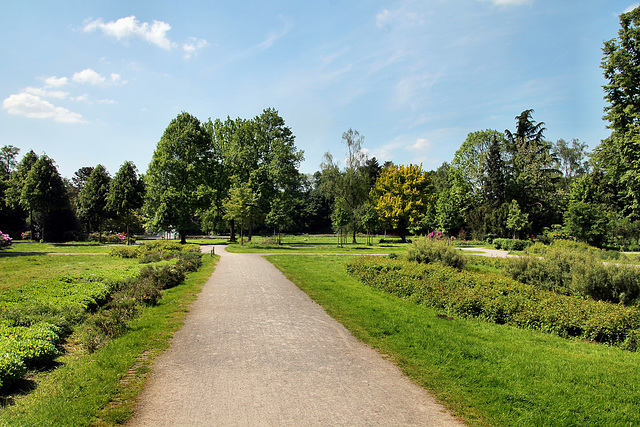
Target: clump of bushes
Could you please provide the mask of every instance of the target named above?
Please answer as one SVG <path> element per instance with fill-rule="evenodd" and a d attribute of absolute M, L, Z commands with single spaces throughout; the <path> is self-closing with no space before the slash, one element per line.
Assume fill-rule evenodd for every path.
<path fill-rule="evenodd" d="M 419 264 L 398 260 L 383 259 L 374 257 L 362 257 L 346 264 L 347 272 L 367 285 L 393 294 L 417 303 L 444 310 L 450 315 L 479 318 L 487 321 L 557 334 L 563 337 L 574 337 L 621 346 L 628 349 L 636 349 L 640 338 L 640 307 L 631 307 L 572 296 L 561 295 L 496 274 L 484 274 L 458 270 L 437 263 L 429 264 Z"/>
<path fill-rule="evenodd" d="M 640 271 L 637 266 L 625 265 L 623 260 L 613 264 L 606 260 L 615 259 L 613 254 L 608 251 L 602 251 L 584 244 L 566 241 L 559 241 L 550 246 L 545 246 L 537 244 L 529 248 L 530 254 L 517 258 L 511 258 L 506 261 L 505 270 L 509 276 L 519 281 L 561 294 L 585 296 L 593 299 L 628 305 L 634 304 L 640 297 Z"/>
<path fill-rule="evenodd" d="M 421 238 L 415 240 L 408 249 L 407 256 L 407 260 L 419 263 L 429 263 L 436 262 L 459 269 L 464 268 L 466 260 L 460 252 L 455 249 L 447 240 L 443 240 L 430 238 Z"/>
<path fill-rule="evenodd" d="M 501 249 L 511 251 L 522 251 L 533 244 L 533 242 L 526 240 L 511 239 L 499 238 L 495 238 L 491 241 L 496 249 Z"/>

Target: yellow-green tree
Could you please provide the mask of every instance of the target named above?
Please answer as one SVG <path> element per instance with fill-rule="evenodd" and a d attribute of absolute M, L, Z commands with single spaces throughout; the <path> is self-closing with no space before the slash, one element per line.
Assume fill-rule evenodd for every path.
<path fill-rule="evenodd" d="M 370 198 L 382 224 L 397 231 L 398 234 L 404 242 L 410 229 L 419 227 L 435 201 L 435 197 L 430 176 L 422 170 L 422 165 L 397 165 L 390 163 L 382 171 L 370 193 Z"/>

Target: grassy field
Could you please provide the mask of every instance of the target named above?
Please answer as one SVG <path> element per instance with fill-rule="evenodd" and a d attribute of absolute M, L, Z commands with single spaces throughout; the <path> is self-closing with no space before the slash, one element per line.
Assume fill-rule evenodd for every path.
<path fill-rule="evenodd" d="M 627 426 L 640 424 L 640 354 L 604 346 L 563 339 L 545 334 L 475 321 L 449 318 L 433 310 L 419 306 L 365 286 L 346 274 L 342 265 L 346 257 L 273 255 L 267 258 L 356 336 L 389 356 L 415 381 L 433 392 L 437 398 L 471 425 Z"/>
<path fill-rule="evenodd" d="M 156 356 L 169 345 L 169 340 L 175 331 L 181 327 L 189 306 L 213 271 L 217 257 L 205 256 L 203 266 L 198 272 L 189 274 L 183 284 L 163 291 L 163 296 L 158 305 L 142 309 L 137 317 L 129 323 L 125 334 L 113 340 L 93 353 L 87 352 L 80 344 L 80 336 L 78 331 L 66 339 L 64 355 L 58 357 L 53 365 L 28 371 L 26 378 L 1 396 L 0 425 L 24 426 L 95 425 L 116 425 L 124 422 L 132 415 L 135 400 L 149 374 L 151 365 Z M 17 245 L 7 252 L 0 253 L 0 272 L 6 277 L 10 274 L 11 280 L 7 286 L 18 287 L 32 278 L 48 278 L 80 271 L 119 268 L 138 263 L 138 259 L 125 259 L 107 256 L 88 255 L 92 253 L 106 253 L 111 246 L 74 245 L 52 246 L 68 255 L 44 255 L 51 251 L 52 245 L 33 243 L 21 247 Z M 28 255 L 21 254 L 26 246 L 29 245 Z M 16 270 L 23 273 L 14 274 Z"/>
<path fill-rule="evenodd" d="M 380 239 L 385 238 L 382 236 L 372 236 L 372 245 L 367 245 L 367 240 L 366 236 L 358 236 L 355 244 L 351 243 L 351 236 L 348 237 L 347 242 L 339 246 L 337 237 L 334 235 L 284 235 L 280 245 L 275 242 L 273 237 L 254 236 L 251 242 L 246 242 L 242 245 L 238 244 L 232 244 L 227 247 L 228 252 L 241 253 L 264 253 L 285 252 L 328 253 L 377 254 L 400 253 L 405 253 L 408 245 L 400 243 L 398 238 L 387 237 L 387 243 L 380 243 Z"/>

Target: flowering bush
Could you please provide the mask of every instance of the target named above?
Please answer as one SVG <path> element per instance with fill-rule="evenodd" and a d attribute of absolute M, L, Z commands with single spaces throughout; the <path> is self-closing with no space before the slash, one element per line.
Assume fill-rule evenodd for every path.
<path fill-rule="evenodd" d="M 21 240 L 31 240 L 31 231 L 25 231 L 21 233 Z"/>
<path fill-rule="evenodd" d="M 426 236 L 427 239 L 434 240 L 443 240 L 447 239 L 446 235 L 440 231 L 436 231 L 433 231 Z"/>
<path fill-rule="evenodd" d="M 10 246 L 12 243 L 12 238 L 7 234 L 5 234 L 0 231 L 0 249 Z"/>

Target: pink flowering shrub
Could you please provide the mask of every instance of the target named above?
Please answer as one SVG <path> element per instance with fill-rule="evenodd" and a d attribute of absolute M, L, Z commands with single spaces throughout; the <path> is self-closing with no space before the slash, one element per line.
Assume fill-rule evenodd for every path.
<path fill-rule="evenodd" d="M 10 246 L 12 243 L 12 238 L 7 234 L 5 234 L 0 231 L 0 249 Z"/>

